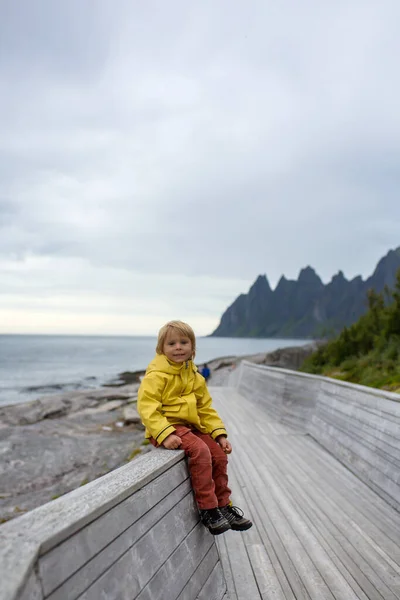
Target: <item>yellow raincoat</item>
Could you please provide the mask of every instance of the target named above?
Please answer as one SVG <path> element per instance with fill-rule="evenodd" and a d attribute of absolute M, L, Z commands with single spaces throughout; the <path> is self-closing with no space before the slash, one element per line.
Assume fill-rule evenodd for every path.
<path fill-rule="evenodd" d="M 199 431 L 210 434 L 213 439 L 221 435 L 227 435 L 225 427 L 216 410 L 212 408 L 212 400 L 203 377 L 197 372 L 197 368 L 191 360 L 179 364 L 168 360 L 165 355 L 156 355 L 155 359 L 148 366 L 138 392 L 138 411 L 146 430 L 145 434 L 146 438 L 153 437 L 160 445 L 166 437 L 174 432 L 177 424 L 195 427 Z"/>

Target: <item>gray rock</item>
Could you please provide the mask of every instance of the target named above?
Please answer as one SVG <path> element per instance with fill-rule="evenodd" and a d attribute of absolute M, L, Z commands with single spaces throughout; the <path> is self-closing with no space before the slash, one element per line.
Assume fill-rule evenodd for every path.
<path fill-rule="evenodd" d="M 59 418 L 69 414 L 78 412 L 88 408 L 96 407 L 103 403 L 111 401 L 119 400 L 125 403 L 130 402 L 137 397 L 137 391 L 140 384 L 131 384 L 117 388 L 103 388 L 96 390 L 90 390 L 45 396 L 31 402 L 0 407 L 0 425 L 25 425 L 35 423 L 47 419 Z"/>
<path fill-rule="evenodd" d="M 91 415 L 114 411 L 115 410 L 125 405 L 125 401 L 121 400 L 111 400 L 99 406 L 86 408 L 80 411 L 67 415 L 67 419 L 68 418 L 74 417 L 78 415 Z"/>
<path fill-rule="evenodd" d="M 142 445 L 144 427 L 138 422 L 130 420 L 128 425 L 122 414 L 124 406 L 135 397 L 138 385 L 130 385 L 116 390 L 112 388 L 82 392 L 69 392 L 64 395 L 48 396 L 29 403 L 3 407 L 0 411 L 1 424 L 0 429 L 0 522 L 14 517 L 78 487 L 122 465 L 133 456 L 148 452 L 152 447 Z"/>
<path fill-rule="evenodd" d="M 136 409 L 133 405 L 127 405 L 129 406 L 125 406 L 122 412 L 124 421 L 127 424 L 131 423 L 135 423 L 136 424 L 141 423 L 141 419 Z"/>
<path fill-rule="evenodd" d="M 221 386 L 228 385 L 229 374 L 240 365 L 241 361 L 246 360 L 252 363 L 294 370 L 298 370 L 306 358 L 312 354 L 321 344 L 321 342 L 314 341 L 306 345 L 282 348 L 276 350 L 268 353 L 262 353 L 240 356 L 228 356 L 209 361 L 208 365 L 211 371 L 211 377 L 209 381 L 209 386 Z"/>
<path fill-rule="evenodd" d="M 316 341 L 305 345 L 291 347 L 281 348 L 269 353 L 257 355 L 250 357 L 245 357 L 245 359 L 256 364 L 260 364 L 293 370 L 298 370 L 306 359 L 314 352 L 315 352 L 321 343 Z"/>

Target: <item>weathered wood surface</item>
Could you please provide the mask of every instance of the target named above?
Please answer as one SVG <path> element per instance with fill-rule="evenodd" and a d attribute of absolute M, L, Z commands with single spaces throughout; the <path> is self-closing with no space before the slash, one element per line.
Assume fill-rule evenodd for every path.
<path fill-rule="evenodd" d="M 358 386 L 338 385 L 333 381 L 326 380 L 321 383 L 318 395 L 315 412 L 308 427 L 310 434 L 372 488 L 397 509 L 400 510 L 400 404 L 366 391 Z"/>
<path fill-rule="evenodd" d="M 260 405 L 276 422 L 293 426 L 308 433 L 400 512 L 400 395 L 323 377 L 286 370 L 262 366 L 243 361 L 237 371 L 231 374 L 230 382 L 245 397 Z"/>
<path fill-rule="evenodd" d="M 231 531 L 217 538 L 221 562 L 213 538 L 199 522 L 182 452 L 157 451 L 3 526 L 0 531 L 0 600 L 99 600 L 126 600 L 400 600 L 400 514 L 392 507 L 399 503 L 399 455 L 400 405 L 391 401 L 390 395 L 370 392 L 371 399 L 360 387 L 335 384 L 318 377 L 253 365 L 242 368 L 232 375 L 246 399 L 232 388 L 213 388 L 215 403 L 227 424 L 234 451 L 230 459 L 230 477 L 234 501 L 254 520 L 254 527 L 243 534 Z"/>
<path fill-rule="evenodd" d="M 198 597 L 210 600 L 221 600 L 226 591 L 221 566 L 213 537 L 200 522 L 191 487 L 183 451 L 158 450 L 88 485 L 6 524 L 1 528 L 0 567 L 0 600 L 97 600 L 104 598 L 111 600 L 194 600 Z M 201 596 L 203 588 L 207 591 L 207 596 Z"/>
<path fill-rule="evenodd" d="M 400 596 L 400 514 L 304 431 L 284 424 L 266 411 L 264 403 L 259 400 L 252 403 L 251 394 L 245 399 L 233 388 L 213 388 L 212 393 L 215 404 L 226 422 L 234 450 L 229 460 L 229 473 L 233 491 L 233 499 L 254 521 L 253 528 L 243 533 L 230 531 L 216 539 L 227 584 L 229 600 L 386 600 L 398 600 Z"/>

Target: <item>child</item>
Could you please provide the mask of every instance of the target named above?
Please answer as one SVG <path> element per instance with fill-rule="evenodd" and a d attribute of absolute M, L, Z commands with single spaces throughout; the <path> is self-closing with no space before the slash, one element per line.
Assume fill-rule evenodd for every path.
<path fill-rule="evenodd" d="M 232 450 L 225 427 L 218 414 L 212 406 L 212 400 L 203 377 L 199 374 L 192 360 L 195 355 L 196 345 L 194 332 L 190 326 L 180 321 L 170 321 L 159 330 L 155 359 L 151 362 L 141 383 L 138 394 L 138 411 L 146 428 L 146 435 L 154 446 L 163 446 L 168 449 L 183 449 L 189 460 L 188 465 L 195 497 L 200 511 L 201 520 L 212 534 L 217 535 L 231 529 L 240 531 L 248 529 L 252 526 L 252 522 L 245 518 L 241 510 L 233 506 L 230 500 L 231 491 L 228 486 L 227 467 L 227 456 Z"/>
<path fill-rule="evenodd" d="M 210 377 L 210 370 L 207 364 L 208 363 L 205 363 L 201 371 L 201 373 L 205 380 L 207 382 Z"/>

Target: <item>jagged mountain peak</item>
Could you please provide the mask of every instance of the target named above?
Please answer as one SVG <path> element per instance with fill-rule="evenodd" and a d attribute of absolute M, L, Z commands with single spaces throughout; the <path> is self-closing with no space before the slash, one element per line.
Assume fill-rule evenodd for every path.
<path fill-rule="evenodd" d="M 398 248 L 394 250 L 390 250 L 385 256 L 380 259 L 374 272 L 374 274 L 380 269 L 389 265 L 396 264 L 400 263 L 400 247 L 398 247 Z"/>
<path fill-rule="evenodd" d="M 272 291 L 267 277 L 266 274 L 262 274 L 264 275 L 259 275 L 251 287 L 250 290 L 268 291 Z"/>
<path fill-rule="evenodd" d="M 361 275 L 359 275 L 350 280 L 351 285 L 352 284 L 355 285 L 359 285 L 364 283 L 363 279 Z"/>
<path fill-rule="evenodd" d="M 348 282 L 342 270 L 340 270 L 332 277 L 331 282 L 332 283 L 337 283 Z"/>
<path fill-rule="evenodd" d="M 298 282 L 310 284 L 318 284 L 323 285 L 322 281 L 315 271 L 311 266 L 308 266 L 300 270 L 299 276 L 298 278 Z"/>
<path fill-rule="evenodd" d="M 283 292 L 289 288 L 291 281 L 288 279 L 283 275 L 282 275 L 279 280 L 274 291 L 274 295 L 279 294 Z"/>
<path fill-rule="evenodd" d="M 247 294 L 242 294 L 226 309 L 217 328 L 212 335 L 220 336 L 255 337 L 290 337 L 294 338 L 319 337 L 339 331 L 346 325 L 351 325 L 365 312 L 367 304 L 366 299 L 367 291 L 372 288 L 381 293 L 385 286 L 393 287 L 397 272 L 400 268 L 400 247 L 390 251 L 378 263 L 373 275 L 364 281 L 360 275 L 348 281 L 341 270 L 336 273 L 328 284 L 324 285 L 312 267 L 308 265 L 300 271 L 298 280 L 288 280 L 283 274 L 273 292 L 265 275 L 259 275 Z"/>
<path fill-rule="evenodd" d="M 400 269 L 400 246 L 397 249 L 389 251 L 384 257 L 380 259 L 371 277 L 367 279 L 366 284 L 368 289 L 373 289 L 380 290 L 387 286 L 390 288 L 393 287 L 397 270 Z"/>

